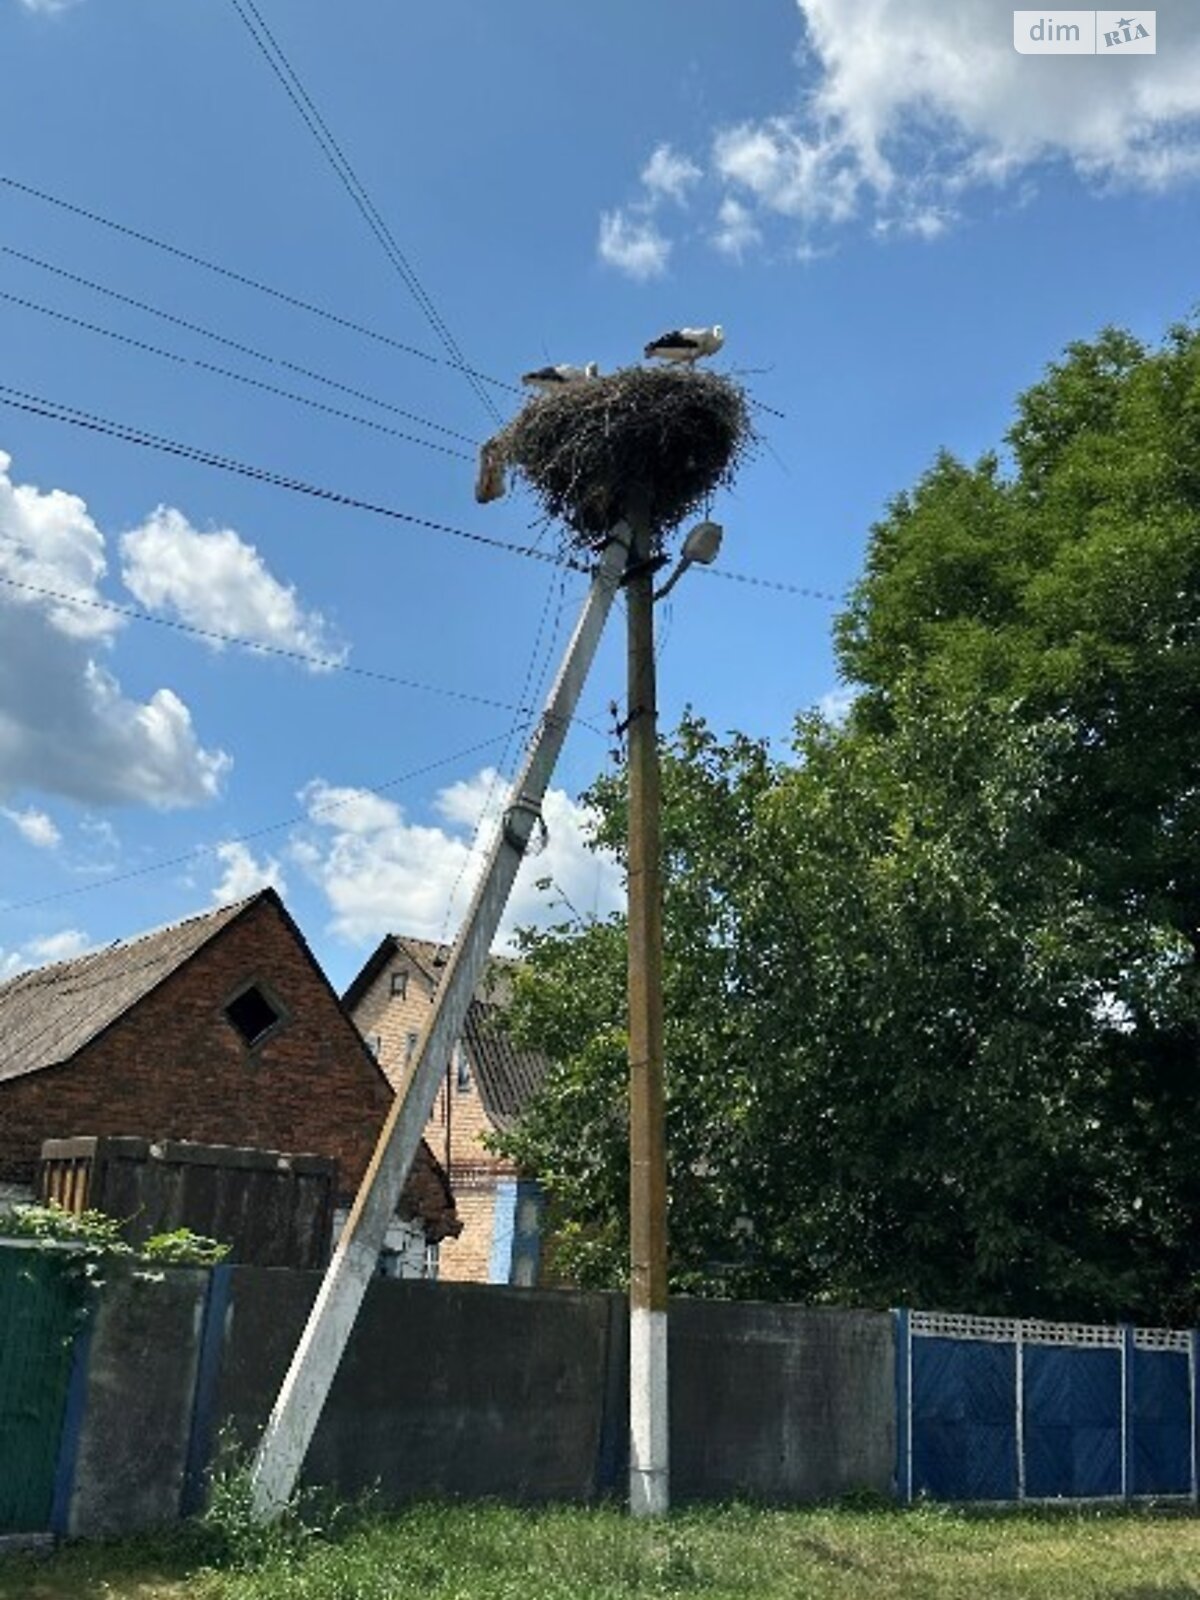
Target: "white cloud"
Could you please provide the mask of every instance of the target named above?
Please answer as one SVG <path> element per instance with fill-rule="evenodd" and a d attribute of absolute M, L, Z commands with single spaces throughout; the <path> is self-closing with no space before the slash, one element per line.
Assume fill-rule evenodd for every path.
<path fill-rule="evenodd" d="M 79 929 L 64 929 L 57 933 L 33 939 L 21 947 L 11 950 L 0 947 L 0 982 L 35 967 L 71 959 L 91 949 L 91 939 Z"/>
<path fill-rule="evenodd" d="M 229 528 L 204 533 L 194 528 L 180 511 L 162 505 L 141 525 L 121 538 L 122 580 L 144 606 L 169 612 L 191 626 L 247 638 L 262 644 L 340 660 L 345 656 L 330 643 L 323 617 L 302 607 L 293 587 L 282 583 L 270 573 L 257 549 Z"/>
<path fill-rule="evenodd" d="M 641 182 L 651 196 L 666 198 L 684 204 L 689 189 L 699 181 L 702 175 L 701 169 L 690 159 L 675 152 L 668 143 L 663 143 L 655 148 L 641 173 Z"/>
<path fill-rule="evenodd" d="M 287 894 L 286 882 L 279 861 L 270 855 L 260 862 L 245 844 L 239 841 L 227 841 L 217 846 L 215 853 L 224 870 L 221 880 L 212 891 L 213 904 L 224 905 L 244 899 L 266 887 L 274 887 L 282 896 Z"/>
<path fill-rule="evenodd" d="M 0 602 L 43 613 L 54 629 L 73 639 L 101 639 L 111 636 L 121 625 L 119 617 L 86 607 L 99 598 L 98 584 L 105 572 L 104 539 L 80 497 L 55 489 L 43 493 L 34 486 L 13 483 L 9 475 L 12 457 L 0 450 L 0 598 Z M 53 594 L 80 600 L 80 606 L 52 599 Z"/>
<path fill-rule="evenodd" d="M 490 768 L 440 791 L 433 807 L 446 826 L 411 823 L 397 802 L 360 790 L 314 781 L 302 792 L 312 825 L 293 843 L 292 857 L 325 894 L 333 914 L 332 931 L 352 944 L 367 944 L 390 930 L 432 939 L 442 938 L 452 895 L 449 930 L 457 930 L 479 876 L 493 829 L 506 802 L 506 791 Z M 587 810 L 561 790 L 550 790 L 543 807 L 550 838 L 544 852 L 523 861 L 500 932 L 499 944 L 508 945 L 515 926 L 561 920 L 565 900 L 581 914 L 606 914 L 620 903 L 620 872 L 614 860 L 587 850 Z M 486 801 L 487 823 L 475 848 L 471 838 Z M 547 891 L 537 889 L 538 880 L 549 878 L 554 885 Z"/>
<path fill-rule="evenodd" d="M 19 0 L 25 9 L 36 14 L 44 14 L 51 15 L 73 8 L 80 0 Z"/>
<path fill-rule="evenodd" d="M 823 694 L 818 703 L 818 710 L 827 721 L 837 725 L 844 723 L 859 693 L 857 688 L 847 685 L 841 685 Z"/>
<path fill-rule="evenodd" d="M 1157 10 L 1158 54 L 1113 60 L 1097 56 L 1024 57 L 1012 48 L 1012 6 L 993 0 L 796 0 L 805 39 L 800 59 L 799 109 L 764 106 L 760 114 L 713 132 L 709 169 L 723 189 L 713 242 L 736 259 L 781 221 L 799 235 L 804 260 L 836 231 L 856 223 L 881 237 L 937 239 L 967 209 L 971 196 L 1006 185 L 1016 206 L 1046 170 L 1067 168 L 1099 196 L 1130 188 L 1156 193 L 1200 177 L 1200 7 L 1192 0 L 1161 0 Z M 693 159 L 664 145 L 654 152 L 641 175 L 646 200 L 633 211 L 648 215 L 661 195 L 671 195 L 675 170 L 688 191 L 701 177 Z M 742 208 L 731 227 L 728 201 Z"/>
<path fill-rule="evenodd" d="M 104 539 L 81 499 L 66 492 L 13 483 L 9 475 L 10 458 L 0 451 L 0 580 L 0 628 L 5 643 L 0 655 L 0 791 L 21 788 L 66 795 L 90 803 L 146 804 L 162 809 L 199 803 L 216 795 L 230 761 L 222 752 L 207 750 L 197 742 L 188 709 L 170 688 L 160 688 L 143 703 L 126 697 L 112 671 L 99 658 L 122 627 L 120 617 L 53 599 L 33 589 L 51 590 L 85 602 L 99 598 L 98 584 L 105 571 Z"/>
<path fill-rule="evenodd" d="M 781 116 L 759 123 L 748 123 L 719 132 L 713 144 L 713 163 L 717 175 L 768 210 L 809 222 L 845 222 L 855 211 L 860 177 L 852 161 L 836 142 L 806 133 Z"/>
<path fill-rule="evenodd" d="M 77 929 L 65 929 L 55 934 L 31 940 L 26 947 L 30 955 L 39 963 L 48 963 L 71 959 L 83 953 L 91 947 L 91 941 L 85 933 Z"/>
<path fill-rule="evenodd" d="M 645 216 L 638 217 L 620 209 L 601 214 L 598 250 L 603 260 L 636 280 L 645 280 L 664 275 L 669 261 L 672 244 L 659 230 L 652 218 Z"/>
<path fill-rule="evenodd" d="M 761 241 L 761 231 L 754 221 L 750 209 L 732 195 L 727 195 L 721 203 L 718 214 L 718 225 L 713 237 L 713 242 L 720 251 L 736 260 L 740 260 L 745 251 Z"/>
<path fill-rule="evenodd" d="M 12 824 L 26 841 L 37 848 L 54 849 L 61 843 L 61 833 L 51 818 L 44 812 L 32 807 L 19 811 L 0 806 L 0 815 Z"/>

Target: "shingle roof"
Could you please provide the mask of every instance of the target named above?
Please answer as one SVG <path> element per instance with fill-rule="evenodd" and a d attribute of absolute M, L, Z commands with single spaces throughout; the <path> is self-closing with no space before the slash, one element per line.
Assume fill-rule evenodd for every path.
<path fill-rule="evenodd" d="M 502 1132 L 512 1125 L 541 1086 L 550 1068 L 550 1061 L 539 1052 L 519 1049 L 500 1024 L 501 1010 L 500 1006 L 475 999 L 470 1005 L 464 1030 L 464 1040 L 471 1058 L 483 1107 L 494 1126 Z"/>
<path fill-rule="evenodd" d="M 0 1083 L 65 1062 L 185 962 L 259 896 L 255 896 L 71 960 L 25 972 L 0 985 Z"/>

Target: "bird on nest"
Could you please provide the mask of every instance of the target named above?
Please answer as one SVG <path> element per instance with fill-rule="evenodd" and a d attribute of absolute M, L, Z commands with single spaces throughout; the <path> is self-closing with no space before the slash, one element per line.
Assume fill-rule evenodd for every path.
<path fill-rule="evenodd" d="M 597 362 L 589 362 L 584 368 L 566 363 L 548 366 L 522 374 L 521 383 L 543 393 L 555 392 L 567 386 L 599 377 L 599 368 Z"/>
<path fill-rule="evenodd" d="M 692 366 L 700 358 L 716 354 L 724 345 L 724 333 L 720 324 L 705 328 L 682 328 L 665 333 L 645 346 L 644 353 L 645 357 Z"/>

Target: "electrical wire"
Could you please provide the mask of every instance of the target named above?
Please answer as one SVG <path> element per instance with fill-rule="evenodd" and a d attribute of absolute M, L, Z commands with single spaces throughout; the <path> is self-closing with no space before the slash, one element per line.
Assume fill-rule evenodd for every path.
<path fill-rule="evenodd" d="M 207 854 L 214 854 L 231 843 L 242 843 L 350 805 L 364 792 L 380 794 L 445 765 L 455 762 L 497 743 L 500 736 L 491 739 L 374 787 L 359 785 L 344 799 L 320 803 L 289 819 L 216 844 L 197 847 L 185 855 L 149 864 L 121 875 L 9 906 L 0 906 L 0 913 L 19 910 L 91 891 L 191 862 Z M 89 982 L 70 983 L 72 978 L 81 976 L 78 964 L 85 956 L 71 961 L 53 964 L 42 973 L 18 974 L 11 982 L 22 980 L 22 992 L 65 986 L 71 996 L 89 992 L 112 981 L 110 974 L 103 974 Z M 51 1015 L 44 1027 L 22 1042 L 24 1051 L 30 1052 L 58 1026 L 58 1019 Z M 157 956 L 126 970 L 125 976 L 159 964 L 162 958 Z M 85 955 L 98 955 L 113 947 L 109 946 Z"/>
<path fill-rule="evenodd" d="M 233 7 L 389 261 L 435 333 L 451 360 L 463 373 L 476 396 L 498 425 L 503 420 L 491 397 L 468 366 L 462 352 L 419 277 L 398 243 L 255 3 L 255 0 L 230 0 Z"/>
<path fill-rule="evenodd" d="M 582 560 L 445 524 L 340 491 L 333 490 L 123 424 L 0 384 L 0 402 L 17 410 L 160 451 L 293 492 L 401 522 L 486 547 L 576 571 L 588 570 Z M 846 603 L 846 596 L 786 581 L 713 566 L 695 566 L 695 571 L 730 582 L 839 605 Z"/>
<path fill-rule="evenodd" d="M 0 244 L 0 252 L 96 293 L 265 363 L 291 371 L 323 385 L 473 446 L 477 446 L 479 441 L 468 435 L 298 363 L 270 354 L 129 295 L 11 246 Z"/>
<path fill-rule="evenodd" d="M 727 581 L 840 605 L 846 602 L 847 596 L 804 586 L 782 580 L 778 580 L 713 566 L 696 566 L 693 570 Z"/>
<path fill-rule="evenodd" d="M 61 604 L 101 612 L 179 632 L 216 644 L 233 646 L 247 651 L 299 663 L 317 671 L 338 673 L 503 711 L 528 711 L 528 707 L 468 691 L 450 688 L 352 664 L 337 656 L 325 656 L 188 623 L 179 619 L 161 616 L 132 606 L 72 594 L 0 574 L 0 585 Z"/>
<path fill-rule="evenodd" d="M 472 457 L 453 447 L 408 433 L 377 421 L 202 359 L 177 353 L 0 289 L 0 300 L 179 365 L 189 366 L 254 388 L 303 406 L 460 460 L 470 461 Z"/>
<path fill-rule="evenodd" d="M 163 252 L 310 315 L 431 364 L 459 369 L 459 364 L 380 332 L 343 315 L 281 290 L 245 274 L 107 217 L 102 214 L 0 173 L 0 185 Z M 468 372 L 479 381 L 516 395 L 523 393 L 518 386 L 469 367 Z"/>
<path fill-rule="evenodd" d="M 20 901 L 0 904 L 0 914 L 10 914 L 84 894 L 187 864 L 207 855 L 215 854 L 222 846 L 248 843 L 309 821 L 315 815 L 321 816 L 353 804 L 363 793 L 380 796 L 420 777 L 455 764 L 501 743 L 508 735 L 499 733 L 446 756 L 405 772 L 396 777 L 377 784 L 355 784 L 352 793 L 344 798 L 317 804 L 307 810 L 211 844 L 198 845 L 183 853 L 169 858 L 163 858 L 89 884 L 85 884 Z"/>
<path fill-rule="evenodd" d="M 188 460 L 268 485 L 465 541 L 479 546 L 574 570 L 587 570 L 582 561 L 436 521 L 391 506 L 318 485 L 124 424 L 0 383 L 0 403 L 30 414 Z"/>
<path fill-rule="evenodd" d="M 489 708 L 529 715 L 534 709 L 535 700 L 526 705 L 410 678 L 378 669 L 362 667 L 335 656 L 324 656 L 189 623 L 177 618 L 165 617 L 136 607 L 68 593 L 0 574 L 0 586 L 29 593 L 56 603 L 113 614 L 126 619 L 178 632 L 213 643 L 235 647 L 250 653 L 297 662 L 318 671 L 341 674 Z M 570 720 L 603 738 L 607 737 L 601 728 L 577 713 Z"/>
<path fill-rule="evenodd" d="M 440 947 L 446 945 L 455 901 L 470 864 L 479 847 L 500 785 L 506 781 L 510 752 L 523 727 L 529 725 L 528 718 L 523 725 L 519 712 L 510 726 L 500 757 L 495 767 L 466 851 L 448 894 L 438 942 Z M 530 690 L 541 652 L 541 644 L 554 593 L 555 579 L 552 575 L 541 611 L 533 645 L 518 701 L 523 702 L 531 697 Z M 565 596 L 565 571 L 559 583 L 559 618 Z M 546 672 L 543 667 L 534 690 L 535 697 Z"/>

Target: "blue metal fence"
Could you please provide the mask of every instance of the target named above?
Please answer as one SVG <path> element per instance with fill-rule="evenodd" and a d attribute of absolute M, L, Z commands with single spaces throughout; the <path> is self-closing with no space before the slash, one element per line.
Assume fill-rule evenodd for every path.
<path fill-rule="evenodd" d="M 1200 1444 L 1199 1333 L 897 1311 L 898 1491 L 905 1501 L 923 1495 L 944 1500 L 1128 1499 L 1139 1496 L 1198 1498 Z"/>

